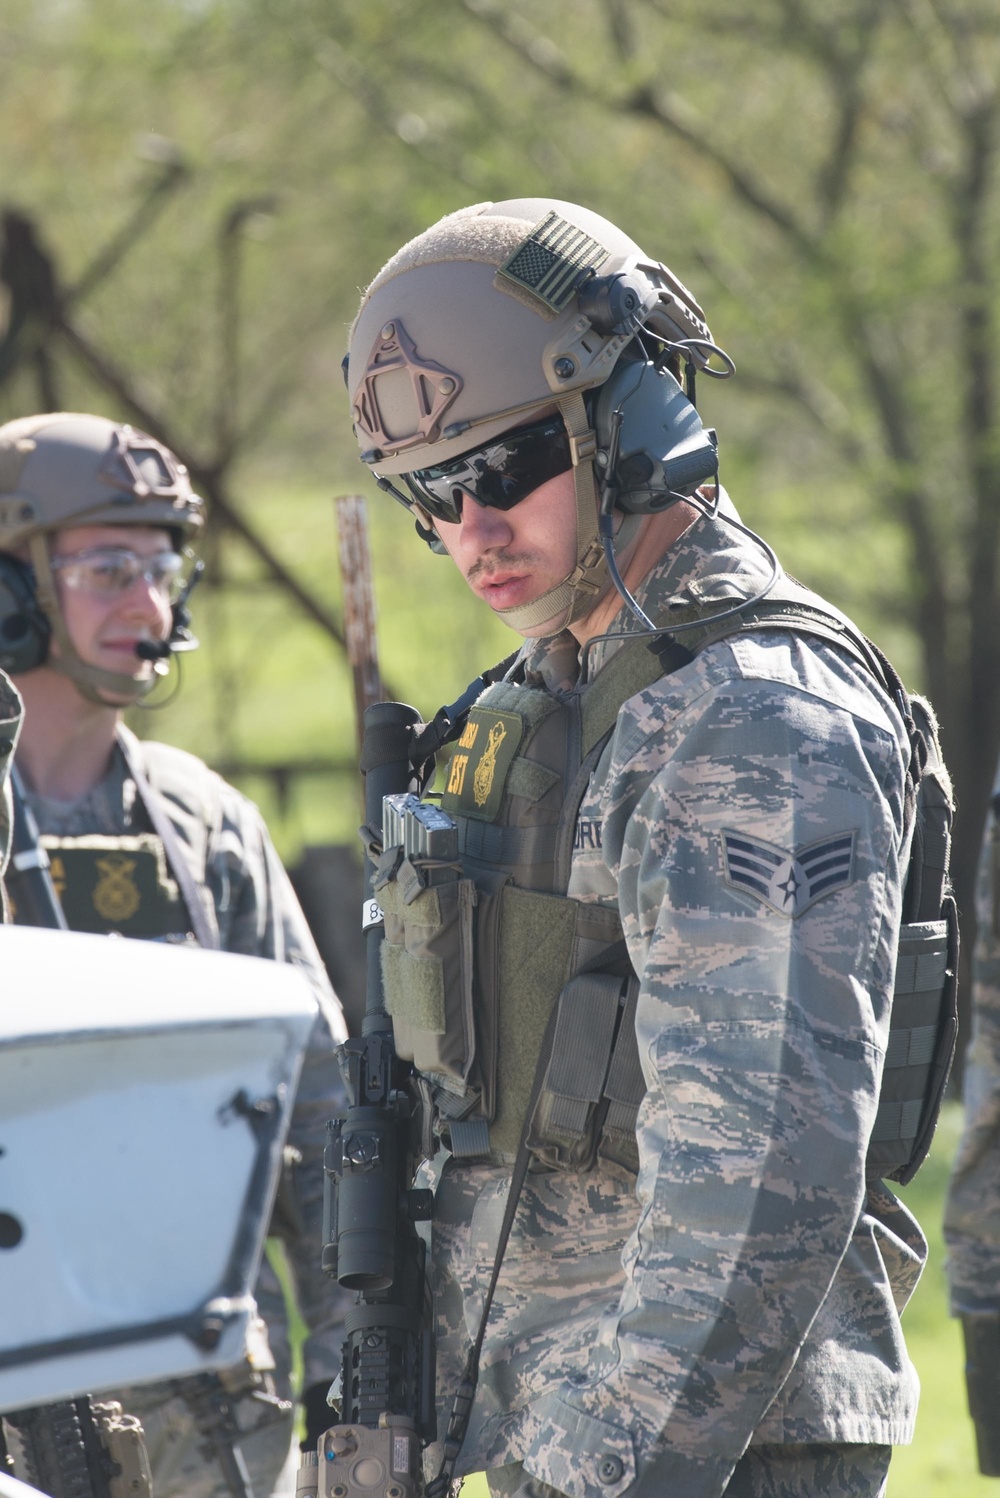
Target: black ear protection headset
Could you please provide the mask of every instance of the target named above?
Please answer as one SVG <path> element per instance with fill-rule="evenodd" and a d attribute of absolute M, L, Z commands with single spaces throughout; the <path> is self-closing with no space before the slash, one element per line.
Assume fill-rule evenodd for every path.
<path fill-rule="evenodd" d="M 594 460 L 600 488 L 599 532 L 609 573 L 615 587 L 644 635 L 674 635 L 699 626 L 698 619 L 658 628 L 633 598 L 620 575 L 614 549 L 613 510 L 650 516 L 683 500 L 748 537 L 760 548 L 770 568 L 770 576 L 755 594 L 713 614 L 717 621 L 752 608 L 770 591 L 780 574 L 780 564 L 771 547 L 753 531 L 719 508 L 717 434 L 704 427 L 695 406 L 696 362 L 709 377 L 727 379 L 736 372 L 731 357 L 706 337 L 667 339 L 646 327 L 641 313 L 646 279 L 634 273 L 584 279 L 578 291 L 581 308 L 601 334 L 633 332 L 634 337 L 605 383 L 589 396 L 588 409 L 598 445 Z M 679 360 L 685 366 L 684 390 L 669 368 Z M 615 633 L 593 637 L 585 647 L 582 671 L 585 675 L 590 647 Z M 698 492 L 710 480 L 714 481 L 714 498 L 706 500 Z M 711 365 L 713 355 L 722 367 Z"/>
<path fill-rule="evenodd" d="M 589 396 L 588 405 L 597 443 L 595 463 L 601 489 L 613 491 L 612 503 L 627 513 L 645 515 L 659 512 L 715 476 L 719 468 L 716 431 L 705 428 L 695 407 L 671 372 L 659 359 L 649 357 L 639 340 L 623 354 L 606 382 Z"/>
<path fill-rule="evenodd" d="M 34 570 L 25 562 L 7 553 L 0 552 L 0 668 L 12 676 L 40 667 L 47 657 L 52 626 L 36 600 Z"/>

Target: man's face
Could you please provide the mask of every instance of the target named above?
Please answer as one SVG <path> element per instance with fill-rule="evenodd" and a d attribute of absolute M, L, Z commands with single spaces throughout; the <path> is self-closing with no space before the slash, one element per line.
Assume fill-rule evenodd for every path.
<path fill-rule="evenodd" d="M 496 611 L 526 605 L 562 582 L 575 567 L 577 543 L 575 480 L 571 469 L 547 480 L 511 509 L 506 511 L 480 505 L 467 495 L 463 500 L 461 519 L 457 524 L 435 521 L 435 531 L 474 592 Z M 528 638 L 547 634 L 551 620 L 519 631 Z"/>
<path fill-rule="evenodd" d="M 135 646 L 142 640 L 163 641 L 170 632 L 172 617 L 168 593 L 139 574 L 123 591 L 104 592 L 88 586 L 71 586 L 63 568 L 53 568 L 60 603 L 70 641 L 84 663 L 129 676 L 138 682 L 149 678 L 153 663 L 138 659 Z M 54 562 L 99 548 L 121 548 L 147 560 L 174 549 L 168 531 L 158 527 L 98 525 L 68 528 L 55 532 L 50 539 L 50 554 Z M 58 655 L 58 645 L 53 641 L 52 654 Z"/>

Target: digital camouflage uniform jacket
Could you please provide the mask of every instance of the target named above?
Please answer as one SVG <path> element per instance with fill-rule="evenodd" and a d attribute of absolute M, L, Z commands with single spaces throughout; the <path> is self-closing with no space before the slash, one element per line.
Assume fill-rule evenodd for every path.
<path fill-rule="evenodd" d="M 6 869 L 10 851 L 10 840 L 12 819 L 10 802 L 9 771 L 22 717 L 22 705 L 20 697 L 9 677 L 0 671 L 0 881 Z M 2 906 L 2 918 L 6 918 L 7 911 L 5 895 Z"/>
<path fill-rule="evenodd" d="M 303 1350 L 305 1387 L 330 1380 L 340 1370 L 345 1302 L 321 1271 L 320 1260 L 325 1122 L 343 1102 L 343 1086 L 333 1053 L 346 1034 L 342 1014 L 293 891 L 256 807 L 195 757 L 171 746 L 128 739 L 176 833 L 196 883 L 209 894 L 221 950 L 295 963 L 307 974 L 320 1007 L 302 1069 L 288 1140 L 303 1157 L 294 1170 L 299 1228 L 283 1235 L 299 1307 L 308 1331 Z M 116 750 L 109 774 L 92 792 L 69 806 L 31 794 L 27 797 L 42 834 L 65 837 L 96 833 L 113 835 L 152 831 L 120 750 Z M 144 1420 L 158 1493 L 184 1492 L 184 1498 L 225 1489 L 220 1480 L 196 1487 L 191 1464 L 204 1467 L 184 1409 L 176 1400 L 164 1416 L 163 1445 L 170 1451 L 160 1464 L 156 1408 L 167 1396 L 162 1385 L 128 1392 L 129 1408 Z M 279 1392 L 289 1398 L 290 1355 L 286 1309 L 275 1274 L 265 1259 L 256 1293 L 276 1360 Z M 244 1446 L 255 1485 L 266 1493 L 282 1464 L 292 1432 L 288 1419 Z"/>
<path fill-rule="evenodd" d="M 896 707 L 854 659 L 821 641 L 768 630 L 718 642 L 625 703 L 579 809 L 569 895 L 618 906 L 640 988 L 636 1029 L 647 1093 L 638 1113 L 639 1180 L 603 1163 L 587 1174 L 531 1173 L 521 1200 L 484 1346 L 480 1385 L 459 1470 L 522 1463 L 529 1473 L 574 1498 L 676 1493 L 715 1498 L 749 1443 L 904 1443 L 911 1438 L 919 1388 L 898 1320 L 925 1263 L 926 1244 L 916 1222 L 880 1181 L 866 1182 L 865 1160 L 887 1040 L 904 869 L 912 830 L 903 801 L 910 744 Z M 441 1384 L 449 1391 L 480 1315 L 510 1171 L 449 1162 L 440 1182 L 433 1224 Z M 637 595 L 645 611 L 754 594 L 770 573 L 759 547 L 720 521 L 701 517 L 661 560 Z M 525 646 L 528 684 L 565 692 L 577 678 L 576 642 L 566 634 Z M 813 855 L 846 837 L 851 853 L 824 882 Z M 745 874 L 746 849 L 774 871 L 769 883 Z M 597 645 L 591 675 L 614 646 Z"/>
<path fill-rule="evenodd" d="M 963 1132 L 953 1168 L 945 1214 L 951 1306 L 954 1315 L 1000 1315 L 1000 904 L 1000 819 L 1000 771 L 998 767 L 979 860 L 976 894 L 976 942 L 973 957 L 972 1030 L 965 1058 L 963 1097 L 965 1110 Z"/>

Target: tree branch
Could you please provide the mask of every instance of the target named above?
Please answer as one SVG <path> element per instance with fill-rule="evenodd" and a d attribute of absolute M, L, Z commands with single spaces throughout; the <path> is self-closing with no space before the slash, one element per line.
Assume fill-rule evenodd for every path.
<path fill-rule="evenodd" d="M 534 33 L 523 18 L 504 9 L 496 0 L 459 0 L 468 11 L 525 62 L 552 83 L 592 105 L 597 100 L 612 112 L 628 113 L 649 119 L 686 143 L 723 173 L 736 196 L 793 243 L 800 254 L 814 263 L 823 261 L 822 244 L 797 220 L 791 209 L 773 197 L 749 167 L 740 164 L 722 146 L 708 138 L 702 121 L 695 110 L 677 94 L 657 87 L 651 80 L 641 84 L 624 97 L 597 96 L 593 83 L 573 71 L 560 49 L 547 38 Z"/>
<path fill-rule="evenodd" d="M 466 171 L 460 154 L 442 149 L 431 137 L 401 131 L 399 111 L 393 106 L 388 91 L 382 89 L 360 62 L 330 36 L 325 47 L 325 63 L 341 85 L 354 95 L 371 121 L 384 133 L 388 134 L 397 145 L 401 143 L 417 157 L 451 180 L 460 182 L 474 193 L 481 191 L 481 184 Z"/>
<path fill-rule="evenodd" d="M 94 377 L 110 391 L 145 430 L 169 447 L 188 468 L 193 480 L 210 501 L 213 515 L 242 540 L 264 566 L 270 576 L 339 647 L 346 650 L 344 632 L 338 619 L 296 578 L 234 505 L 228 495 L 219 469 L 190 452 L 161 418 L 143 400 L 129 379 L 65 314 L 60 314 L 56 324 L 57 331 Z M 390 696 L 395 695 L 393 687 L 385 683 Z"/>
<path fill-rule="evenodd" d="M 704 134 L 701 120 L 691 106 L 678 95 L 646 82 L 617 104 L 620 109 L 650 119 L 681 140 L 722 172 L 735 196 L 789 241 L 804 260 L 815 265 L 823 265 L 826 259 L 822 244 L 788 208 L 771 195 L 757 176 Z"/>
<path fill-rule="evenodd" d="M 871 455 L 857 435 L 849 414 L 833 392 L 796 365 L 794 349 L 786 348 L 782 355 L 782 372 L 770 373 L 754 368 L 740 371 L 740 383 L 749 391 L 779 397 L 793 403 L 829 441 L 851 467 L 860 467 L 871 461 Z"/>
<path fill-rule="evenodd" d="M 826 68 L 832 101 L 837 112 L 837 123 L 833 134 L 829 157 L 817 177 L 817 195 L 824 229 L 828 229 L 846 200 L 852 169 L 856 160 L 859 128 L 867 101 L 865 83 L 875 35 L 881 20 L 881 8 L 865 3 L 862 8 L 855 44 L 846 50 L 831 46 L 827 50 Z M 828 28 L 828 40 L 833 44 L 836 34 L 834 28 Z M 815 59 L 822 64 L 822 55 Z"/>

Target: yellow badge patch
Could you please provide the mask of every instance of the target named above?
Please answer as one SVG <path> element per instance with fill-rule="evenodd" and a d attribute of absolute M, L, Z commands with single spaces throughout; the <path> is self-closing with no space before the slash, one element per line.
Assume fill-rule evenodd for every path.
<path fill-rule="evenodd" d="M 104 920 L 115 923 L 129 920 L 139 908 L 141 897 L 134 878 L 136 860 L 122 855 L 112 855 L 95 860 L 99 876 L 92 893 L 93 904 L 96 911 Z"/>
<path fill-rule="evenodd" d="M 168 870 L 162 843 L 153 833 L 117 835 L 91 834 L 61 837 L 43 835 L 42 842 L 48 853 L 53 882 L 71 930 L 95 932 L 117 931 L 126 936 L 143 938 L 185 934 L 189 927 L 188 914 L 178 888 Z"/>
<path fill-rule="evenodd" d="M 446 781 L 441 804 L 446 811 L 489 821 L 494 820 L 499 813 L 507 775 L 524 733 L 524 722 L 520 715 L 477 707 L 473 709 L 448 765 Z"/>

